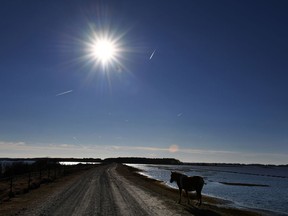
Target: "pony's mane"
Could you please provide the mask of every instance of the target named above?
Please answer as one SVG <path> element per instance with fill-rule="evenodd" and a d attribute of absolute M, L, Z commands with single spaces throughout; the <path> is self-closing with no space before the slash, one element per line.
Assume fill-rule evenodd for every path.
<path fill-rule="evenodd" d="M 184 174 L 182 172 L 178 171 L 172 171 L 172 173 L 180 174 Z"/>
<path fill-rule="evenodd" d="M 187 176 L 185 174 L 179 171 L 173 171 L 171 172 L 179 175 L 182 175 Z"/>

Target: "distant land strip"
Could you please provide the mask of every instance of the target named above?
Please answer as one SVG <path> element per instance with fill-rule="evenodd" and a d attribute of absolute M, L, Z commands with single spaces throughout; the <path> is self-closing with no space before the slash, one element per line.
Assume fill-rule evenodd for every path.
<path fill-rule="evenodd" d="M 231 167 L 235 167 L 256 166 L 265 168 L 272 167 L 288 167 L 288 164 L 277 165 L 271 164 L 252 164 L 230 163 L 210 163 L 200 162 L 202 163 L 196 162 L 181 162 L 180 160 L 173 158 L 156 158 L 134 157 L 127 157 L 107 158 L 103 159 L 99 158 L 59 158 L 47 157 L 43 157 L 41 158 L 0 158 L 0 162 L 3 161 L 8 161 L 19 162 L 30 161 L 47 160 L 55 162 L 59 161 L 62 162 L 90 162 L 109 163 L 114 162 L 118 163 L 151 164 L 165 164 L 170 165 L 168 164 L 183 165 L 201 166 L 224 167 L 222 166 Z M 225 172 L 238 173 L 252 175 L 259 175 L 261 174 L 245 173 L 230 171 L 219 170 L 217 171 Z M 284 176 L 264 175 L 265 176 L 277 177 L 288 178 L 288 177 Z"/>
<path fill-rule="evenodd" d="M 261 184 L 256 184 L 242 183 L 238 183 L 224 182 L 219 182 L 219 183 L 227 185 L 236 186 L 242 186 L 257 187 L 270 187 L 269 185 Z"/>

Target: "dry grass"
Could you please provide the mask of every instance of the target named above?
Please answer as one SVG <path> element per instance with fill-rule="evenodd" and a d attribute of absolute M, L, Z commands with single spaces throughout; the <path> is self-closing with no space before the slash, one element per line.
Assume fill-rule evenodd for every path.
<path fill-rule="evenodd" d="M 92 167 L 90 166 L 82 166 L 68 173 L 60 178 L 52 179 L 50 178 L 48 179 L 46 174 L 44 173 L 41 181 L 42 183 L 40 187 L 34 190 L 28 190 L 30 192 L 18 193 L 13 197 L 6 196 L 4 200 L 0 204 L 0 216 L 8 215 L 12 216 L 21 215 L 21 212 L 30 206 L 36 205 L 38 203 L 44 202 L 52 194 L 56 192 L 66 185 L 69 184 L 77 179 L 82 177 L 82 174 Z M 20 191 L 27 187 L 28 183 L 28 178 L 25 179 L 25 175 L 24 178 L 17 183 L 14 188 Z M 4 182 L 3 186 L 7 187 L 7 183 Z M 9 191 L 8 194 L 9 196 Z"/>
<path fill-rule="evenodd" d="M 30 181 L 29 178 L 29 174 L 25 174 L 16 176 L 12 178 L 12 189 L 11 186 L 11 179 L 9 178 L 2 179 L 0 182 L 0 203 L 3 202 L 8 201 L 13 197 L 28 193 L 30 191 L 39 188 L 41 184 L 46 184 L 54 180 L 55 179 L 51 177 L 47 178 L 47 173 L 43 173 L 42 177 L 40 179 L 39 173 L 32 173 L 34 174 L 30 175 Z M 12 190 L 12 191 L 9 190 L 13 189 Z"/>

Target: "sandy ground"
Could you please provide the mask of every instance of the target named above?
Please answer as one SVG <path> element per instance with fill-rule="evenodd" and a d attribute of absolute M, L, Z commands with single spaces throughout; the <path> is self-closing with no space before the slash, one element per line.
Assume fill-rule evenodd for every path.
<path fill-rule="evenodd" d="M 110 164 L 108 165 L 101 165 L 87 171 L 62 178 L 51 184 L 41 186 L 40 188 L 29 193 L 14 198 L 8 202 L 0 203 L 0 215 L 27 215 L 31 216 L 36 215 L 70 215 L 134 215 L 157 215 L 161 216 L 194 215 L 271 215 L 271 213 L 253 210 L 232 208 L 230 202 L 204 196 L 202 207 L 196 207 L 196 199 L 189 205 L 187 204 L 186 197 L 183 197 L 182 204 L 178 204 L 178 191 L 167 187 L 160 182 L 147 178 L 136 173 L 134 168 L 116 164 Z M 191 199 L 195 199 L 192 193 Z"/>

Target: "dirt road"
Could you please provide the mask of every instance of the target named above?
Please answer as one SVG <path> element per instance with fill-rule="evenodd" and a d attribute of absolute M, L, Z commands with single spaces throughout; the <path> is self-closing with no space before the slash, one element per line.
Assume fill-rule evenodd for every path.
<path fill-rule="evenodd" d="M 170 208 L 157 197 L 139 187 L 118 174 L 116 171 L 117 164 L 109 164 L 111 165 L 100 166 L 90 170 L 77 180 L 58 191 L 42 202 L 32 207 L 27 208 L 23 213 L 23 215 L 62 215 L 78 215 L 131 215 L 135 216 L 146 215 L 192 215 L 187 212 L 179 211 Z"/>

